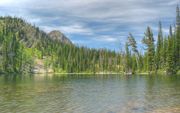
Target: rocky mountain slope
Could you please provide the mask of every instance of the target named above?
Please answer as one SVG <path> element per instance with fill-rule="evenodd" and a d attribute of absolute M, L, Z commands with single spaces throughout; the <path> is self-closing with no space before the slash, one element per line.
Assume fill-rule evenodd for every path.
<path fill-rule="evenodd" d="M 65 44 L 69 44 L 72 45 L 72 43 L 64 34 L 57 30 L 53 30 L 55 31 L 51 31 L 48 35 L 50 38 L 56 41 L 59 41 Z"/>
<path fill-rule="evenodd" d="M 12 34 L 19 33 L 17 34 L 21 34 L 19 40 L 24 43 L 27 47 L 33 47 L 39 44 L 40 41 L 49 40 L 55 41 L 59 40 L 59 42 L 66 44 L 72 44 L 72 43 L 64 34 L 59 31 L 56 30 L 49 33 L 49 34 L 39 29 L 38 27 L 34 26 L 33 26 L 25 21 L 25 20 L 19 18 L 5 17 L 0 17 L 0 29 L 4 29 L 5 30 L 4 28 L 8 29 L 8 32 L 12 32 Z"/>

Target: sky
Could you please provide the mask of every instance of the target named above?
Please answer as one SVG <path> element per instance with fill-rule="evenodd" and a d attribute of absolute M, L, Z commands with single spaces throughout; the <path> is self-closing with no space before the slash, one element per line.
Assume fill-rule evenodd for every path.
<path fill-rule="evenodd" d="M 34 25 L 34 24 L 39 27 L 47 33 L 53 30 L 58 30 L 65 34 L 74 44 L 82 46 L 86 46 L 92 48 L 106 48 L 112 50 L 119 50 L 123 49 L 124 45 L 127 40 L 128 34 L 131 32 L 139 45 L 138 47 L 142 52 L 144 48 L 141 42 L 142 39 L 147 26 L 151 27 L 153 31 L 155 40 L 157 38 L 158 24 L 160 20 L 162 22 L 163 30 L 164 35 L 167 35 L 169 26 L 175 24 L 176 11 L 176 7 L 180 2 L 180 0 L 0 0 L 0 16 L 14 16 L 22 18 Z"/>

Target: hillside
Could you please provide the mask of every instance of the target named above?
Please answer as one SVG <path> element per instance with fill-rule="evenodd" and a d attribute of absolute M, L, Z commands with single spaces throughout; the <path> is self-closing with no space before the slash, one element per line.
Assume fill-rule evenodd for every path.
<path fill-rule="evenodd" d="M 19 18 L 5 17 L 0 17 L 0 29 L 2 29 L 6 27 L 6 29 L 10 30 L 13 33 L 19 33 L 21 34 L 19 38 L 19 41 L 23 42 L 27 47 L 32 47 L 37 46 L 37 45 L 42 38 L 44 39 L 42 40 L 46 39 L 55 41 L 54 40 L 58 41 L 56 40 L 58 40 L 62 43 L 64 43 L 68 44 L 66 43 L 72 44 L 72 42 L 63 34 L 59 31 L 53 31 L 48 34 L 45 32 L 39 29 L 39 28 L 28 23 L 26 21 Z"/>
<path fill-rule="evenodd" d="M 115 52 L 102 49 L 102 50 L 91 49 L 84 47 L 80 47 L 74 46 L 70 40 L 62 33 L 59 31 L 53 31 L 48 34 L 38 28 L 38 27 L 34 26 L 19 18 L 13 17 L 0 17 L 0 56 L 0 72 L 6 73 L 13 72 L 11 73 L 18 72 L 34 72 L 35 69 L 37 73 L 39 69 L 44 71 L 45 73 L 44 69 L 50 70 L 54 72 L 66 72 L 70 73 L 75 72 L 101 72 L 110 70 L 113 71 L 117 70 L 116 66 L 117 60 L 119 56 L 115 54 Z M 42 66 L 43 63 L 43 68 Z"/>
<path fill-rule="evenodd" d="M 26 71 L 30 72 L 34 70 L 33 67 L 37 67 L 38 62 L 36 62 L 40 57 L 42 58 L 43 57 L 42 53 L 43 45 L 45 45 L 49 42 L 52 43 L 58 40 L 59 45 L 65 44 L 69 44 L 73 45 L 71 41 L 59 31 L 53 31 L 49 34 L 48 34 L 41 30 L 39 28 L 28 23 L 26 21 L 19 18 L 5 17 L 0 17 L 0 26 L 1 40 L 0 53 L 1 53 L 0 57 L 1 61 L 0 70 L 6 70 L 6 72 L 13 72 Z M 20 69 L 21 66 L 19 64 L 18 66 L 14 64 L 16 60 L 17 61 L 20 60 L 24 60 L 26 59 L 26 62 L 24 62 L 25 68 L 24 66 Z M 24 58 L 22 59 L 17 58 L 21 56 L 19 55 L 25 55 Z M 18 69 L 16 67 L 20 66 Z M 25 57 L 29 57 L 27 58 L 25 58 Z M 6 45 L 7 47 L 4 46 Z M 5 71 L 0 71 L 3 72 Z"/>

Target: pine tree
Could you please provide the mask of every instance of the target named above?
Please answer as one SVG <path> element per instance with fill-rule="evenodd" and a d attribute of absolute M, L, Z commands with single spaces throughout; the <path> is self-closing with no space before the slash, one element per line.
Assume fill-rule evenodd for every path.
<path fill-rule="evenodd" d="M 154 64 L 154 60 L 155 50 L 154 43 L 154 39 L 152 31 L 150 27 L 147 27 L 147 29 L 145 33 L 145 36 L 142 41 L 147 47 L 147 56 L 148 54 L 147 59 L 148 57 L 147 61 L 148 65 L 147 63 L 148 68 L 147 66 L 149 73 L 150 74 L 153 70 L 155 65 Z"/>
<path fill-rule="evenodd" d="M 175 51 L 174 50 L 175 54 L 174 52 L 175 57 L 174 55 L 175 59 L 175 61 L 176 71 L 180 70 L 180 11 L 179 6 L 177 6 L 176 13 L 176 30 L 175 43 L 174 42 L 175 48 L 174 47 Z"/>
<path fill-rule="evenodd" d="M 159 22 L 159 26 L 158 37 L 157 43 L 156 56 L 156 61 L 155 59 L 156 65 L 156 72 L 157 70 L 162 68 L 161 65 L 162 67 L 163 57 L 162 59 L 163 53 L 163 38 L 162 27 L 161 22 Z"/>
<path fill-rule="evenodd" d="M 131 53 L 130 55 L 129 46 L 127 42 L 125 45 L 126 54 L 125 55 L 125 72 L 128 73 L 132 71 L 131 66 Z"/>
<path fill-rule="evenodd" d="M 166 69 L 167 74 L 171 74 L 170 75 L 175 73 L 175 67 L 174 60 L 173 47 L 173 42 L 172 37 L 169 36 L 168 39 L 168 45 L 167 54 L 167 58 L 166 62 L 167 60 L 166 64 L 167 68 Z"/>
<path fill-rule="evenodd" d="M 128 39 L 128 43 L 131 47 L 133 52 L 134 52 L 137 66 L 137 70 L 138 68 L 140 71 L 141 66 L 140 62 L 139 53 L 137 48 L 137 44 L 136 41 L 131 33 L 130 32 Z"/>

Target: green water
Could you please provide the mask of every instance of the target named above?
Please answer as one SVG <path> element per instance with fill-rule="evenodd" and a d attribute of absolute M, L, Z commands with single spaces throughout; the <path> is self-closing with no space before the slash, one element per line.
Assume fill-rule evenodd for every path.
<path fill-rule="evenodd" d="M 84 75 L 71 75 L 64 77 L 58 75 L 50 76 L 11 76 L 12 75 L 6 76 L 1 75 L 0 78 L 0 113 L 146 113 L 150 113 L 157 109 L 178 108 L 180 107 L 180 76 L 142 76 L 138 75 L 134 76 L 112 75 L 94 75 L 90 76 Z"/>

